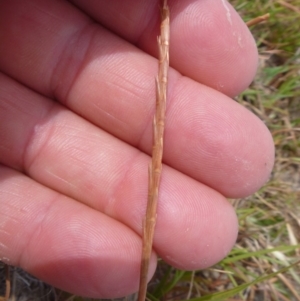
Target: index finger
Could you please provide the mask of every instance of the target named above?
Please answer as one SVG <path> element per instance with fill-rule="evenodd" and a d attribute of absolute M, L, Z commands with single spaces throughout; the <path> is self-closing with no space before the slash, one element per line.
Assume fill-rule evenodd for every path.
<path fill-rule="evenodd" d="M 229 96 L 237 95 L 249 85 L 255 76 L 258 60 L 256 43 L 247 27 L 239 15 L 227 0 L 183 0 L 170 0 L 169 4 L 171 13 L 171 34 L 170 65 L 184 75 L 213 88 Z M 125 1 L 71 0 L 75 4 L 105 27 L 153 56 L 157 56 L 156 36 L 158 35 L 159 17 L 158 11 L 159 1 L 146 0 L 142 1 L 130 0 Z"/>
<path fill-rule="evenodd" d="M 76 6 L 87 13 L 87 16 L 68 3 L 54 1 L 41 3 L 34 1 L 19 2 L 15 1 L 3 2 L 0 9 L 2 28 L 7 28 L 1 35 L 2 42 L 0 46 L 0 54 L 5 60 L 0 65 L 7 73 L 14 76 L 36 90 L 51 96 L 50 79 L 58 56 L 71 56 L 69 52 L 75 52 L 74 56 L 78 60 L 82 59 L 89 45 L 92 32 L 91 23 L 88 17 L 91 17 L 101 25 L 147 53 L 156 56 L 157 52 L 156 40 L 158 33 L 159 22 L 158 1 L 143 0 L 111 1 L 73 0 Z M 170 64 L 182 74 L 213 88 L 229 96 L 236 95 L 245 89 L 253 79 L 257 68 L 258 57 L 255 42 L 247 27 L 237 13 L 226 0 L 213 1 L 209 0 L 202 1 L 187 0 L 183 1 L 169 1 L 171 12 L 171 39 Z M 26 67 L 43 70 L 43 78 L 39 77 L 40 72 L 32 72 L 21 77 Z M 32 57 L 40 65 L 35 67 Z M 14 71 L 8 64 L 14 62 Z M 65 54 L 60 53 L 64 48 Z M 47 57 L 41 56 L 44 52 Z M 25 55 L 28 60 L 23 60 Z M 40 80 L 45 80 L 43 85 Z M 23 26 L 18 29 L 19 24 Z"/>

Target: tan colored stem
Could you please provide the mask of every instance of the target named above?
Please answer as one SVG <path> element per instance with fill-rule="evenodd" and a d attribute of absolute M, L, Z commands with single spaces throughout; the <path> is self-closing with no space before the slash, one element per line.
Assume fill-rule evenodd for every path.
<path fill-rule="evenodd" d="M 270 15 L 268 12 L 267 14 L 257 17 L 247 22 L 246 23 L 247 26 L 249 27 L 260 23 L 267 20 L 270 16 Z"/>
<path fill-rule="evenodd" d="M 169 13 L 169 9 L 167 5 L 167 0 L 164 0 L 161 12 L 161 32 L 158 38 L 159 60 L 159 68 L 158 75 L 156 79 L 156 110 L 153 123 L 153 141 L 152 160 L 149 167 L 148 201 L 147 204 L 146 217 L 143 224 L 143 242 L 140 275 L 140 284 L 138 297 L 138 301 L 143 301 L 146 299 L 147 285 L 147 279 L 152 248 L 156 219 L 156 215 L 158 195 L 162 166 L 163 145 L 163 141 L 165 117 L 167 92 L 167 79 L 169 64 L 169 42 L 170 38 Z"/>

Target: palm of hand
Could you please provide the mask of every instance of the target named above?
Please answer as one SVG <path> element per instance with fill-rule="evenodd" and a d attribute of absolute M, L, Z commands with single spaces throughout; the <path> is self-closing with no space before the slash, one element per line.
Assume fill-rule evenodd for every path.
<path fill-rule="evenodd" d="M 126 295 L 137 290 L 141 248 L 142 221 L 147 201 L 147 169 L 151 147 L 151 124 L 155 103 L 154 78 L 157 72 L 157 61 L 150 55 L 155 55 L 158 19 L 156 3 L 149 1 L 73 1 L 77 7 L 68 2 L 35 0 L 20 2 L 15 0 L 0 2 L 0 123 L 0 150 L 1 166 L 0 197 L 1 207 L 0 256 L 54 285 L 81 295 L 108 298 Z M 237 232 L 237 220 L 233 209 L 225 198 L 246 196 L 254 192 L 266 181 L 272 168 L 274 154 L 271 137 L 264 125 L 253 115 L 229 98 L 245 89 L 254 76 L 257 59 L 255 44 L 247 28 L 233 9 L 224 1 L 198 1 L 191 0 L 171 3 L 171 67 L 169 81 L 164 160 L 153 256 L 151 263 L 151 273 L 155 271 L 156 253 L 171 265 L 184 269 L 196 269 L 208 267 L 223 258 L 233 245 Z"/>

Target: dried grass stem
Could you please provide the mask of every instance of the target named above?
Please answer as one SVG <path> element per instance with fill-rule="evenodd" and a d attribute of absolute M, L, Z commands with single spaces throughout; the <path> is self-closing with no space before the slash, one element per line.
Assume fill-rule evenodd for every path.
<path fill-rule="evenodd" d="M 163 142 L 166 106 L 167 90 L 167 80 L 169 64 L 169 43 L 170 37 L 169 14 L 169 10 L 166 0 L 164 0 L 161 12 L 161 32 L 158 38 L 159 60 L 159 68 L 158 75 L 156 79 L 156 110 L 153 122 L 153 141 L 152 160 L 149 167 L 148 201 L 147 204 L 146 217 L 143 224 L 143 241 L 141 265 L 140 276 L 140 285 L 138 297 L 138 301 L 144 301 L 146 297 L 147 285 L 147 277 L 149 268 L 149 264 L 152 248 L 156 220 L 156 216 L 158 193 L 162 167 Z"/>

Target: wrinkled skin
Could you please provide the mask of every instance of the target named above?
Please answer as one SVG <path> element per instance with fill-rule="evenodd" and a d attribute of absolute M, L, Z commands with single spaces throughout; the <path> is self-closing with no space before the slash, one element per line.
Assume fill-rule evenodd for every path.
<path fill-rule="evenodd" d="M 157 73 L 157 52 L 156 37 L 159 31 L 158 1 L 146 0 L 74 0 L 69 2 L 54 0 L 0 1 L 0 259 L 10 264 L 20 266 L 34 275 L 57 287 L 84 296 L 109 298 L 127 295 L 138 289 L 142 225 L 147 199 L 147 172 L 152 146 L 152 122 L 155 106 L 155 88 L 154 79 Z M 226 256 L 235 242 L 238 230 L 236 214 L 226 198 L 246 197 L 261 187 L 269 177 L 273 165 L 274 151 L 271 135 L 261 121 L 231 98 L 244 90 L 254 78 L 258 59 L 256 45 L 248 29 L 234 9 L 224 0 L 170 0 L 171 18 L 171 46 L 164 161 L 159 198 L 156 229 L 149 278 L 155 273 L 157 255 L 170 264 L 181 269 L 199 269 L 211 266 Z"/>

